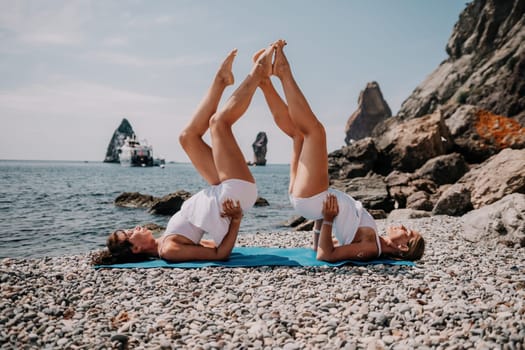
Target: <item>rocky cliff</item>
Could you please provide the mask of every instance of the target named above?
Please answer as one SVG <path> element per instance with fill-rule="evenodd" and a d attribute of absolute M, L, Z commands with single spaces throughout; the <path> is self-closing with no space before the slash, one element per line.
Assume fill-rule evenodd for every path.
<path fill-rule="evenodd" d="M 477 0 L 468 4 L 466 8 L 461 14 L 446 47 L 449 57 L 421 83 L 401 106 L 398 116 L 406 119 L 415 118 L 431 113 L 440 108 L 467 103 L 503 116 L 512 117 L 525 126 L 525 0 Z"/>
<path fill-rule="evenodd" d="M 108 163 L 120 163 L 118 150 L 123 144 L 126 137 L 131 137 L 135 134 L 131 125 L 128 120 L 124 118 L 119 126 L 115 131 L 109 143 L 104 161 Z"/>
<path fill-rule="evenodd" d="M 387 108 L 383 108 L 383 121 L 378 116 L 383 103 L 379 100 L 380 92 L 376 91 L 370 101 L 375 103 L 374 113 L 365 113 L 368 105 L 366 90 L 361 94 L 359 107 L 349 120 L 345 131 L 348 139 L 360 139 L 329 154 L 329 170 L 331 185 L 348 193 L 360 201 L 376 217 L 402 218 L 435 215 L 448 215 L 459 216 L 480 210 L 480 215 L 495 218 L 489 223 L 495 227 L 493 238 L 499 241 L 505 234 L 510 245 L 525 246 L 525 233 L 521 224 L 518 228 L 510 218 L 525 218 L 525 196 L 516 194 L 525 194 L 525 43 L 525 0 L 475 0 L 466 6 L 455 26 L 447 46 L 448 58 L 420 84 L 402 106 L 397 116 L 389 117 Z M 502 208 L 511 208 L 512 213 L 506 216 L 496 212 Z M 494 215 L 489 215 L 484 208 L 492 205 Z M 465 220 L 467 226 L 476 220 Z"/>

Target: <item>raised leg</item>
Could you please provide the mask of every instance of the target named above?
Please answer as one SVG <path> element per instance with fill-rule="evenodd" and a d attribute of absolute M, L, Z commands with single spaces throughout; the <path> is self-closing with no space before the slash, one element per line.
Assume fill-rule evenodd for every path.
<path fill-rule="evenodd" d="M 186 153 L 197 170 L 201 175 L 209 184 L 214 185 L 220 183 L 219 176 L 216 169 L 211 148 L 202 138 L 209 127 L 210 118 L 215 114 L 222 95 L 226 87 L 234 83 L 234 79 L 231 66 L 238 50 L 234 49 L 228 55 L 221 65 L 209 89 L 188 124 L 179 136 L 179 141 Z"/>
<path fill-rule="evenodd" d="M 302 134 L 292 121 L 289 114 L 288 106 L 282 99 L 276 90 L 270 78 L 263 79 L 259 85 L 264 95 L 266 101 L 272 114 L 274 120 L 277 126 L 287 135 L 291 138 L 293 143 L 292 150 L 290 168 L 290 176 L 289 193 L 292 193 L 295 181 L 299 159 L 303 143 L 304 138 Z M 259 56 L 255 55 L 254 60 Z"/>
<path fill-rule="evenodd" d="M 261 80 L 271 74 L 272 66 L 272 60 L 275 45 L 272 44 L 263 52 L 255 63 L 250 73 L 227 101 L 223 108 L 212 117 L 210 121 L 210 127 L 212 139 L 213 158 L 220 182 L 233 178 L 245 180 L 254 183 L 255 181 L 247 166 L 246 161 L 240 149 L 232 132 L 232 125 L 244 114 L 248 107 L 255 91 Z"/>
<path fill-rule="evenodd" d="M 323 126 L 318 120 L 312 111 L 306 99 L 297 84 L 292 74 L 291 69 L 282 49 L 286 43 L 282 40 L 277 42 L 273 72 L 281 81 L 287 102 L 290 119 L 304 137 L 303 144 L 299 155 L 295 178 L 292 190 L 292 194 L 297 197 L 306 198 L 327 190 L 329 184 L 328 171 L 328 162 L 325 131 Z"/>

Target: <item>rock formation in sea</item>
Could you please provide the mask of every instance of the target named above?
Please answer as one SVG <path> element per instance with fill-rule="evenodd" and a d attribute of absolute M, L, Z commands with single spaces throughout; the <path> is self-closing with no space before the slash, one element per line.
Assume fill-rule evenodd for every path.
<path fill-rule="evenodd" d="M 346 146 L 355 141 L 371 136 L 371 132 L 378 123 L 392 116 L 391 110 L 387 103 L 384 99 L 378 83 L 374 81 L 367 84 L 365 88 L 360 94 L 358 101 L 358 108 L 349 118 L 346 125 L 345 130 L 346 135 L 345 140 Z"/>
<path fill-rule="evenodd" d="M 124 143 L 125 137 L 131 137 L 135 134 L 131 125 L 127 119 L 123 117 L 123 119 L 119 126 L 115 131 L 109 143 L 104 161 L 104 162 L 109 163 L 120 163 L 118 150 Z"/>
<path fill-rule="evenodd" d="M 474 241 L 478 231 L 480 236 L 489 231 L 493 237 L 507 234 L 507 238 L 497 237 L 508 245 L 525 246 L 523 226 L 514 224 L 524 217 L 523 196 L 512 196 L 525 193 L 525 81 L 525 0 L 474 0 L 466 6 L 455 26 L 447 46 L 448 58 L 418 86 L 404 102 L 397 115 L 390 118 L 388 106 L 382 99 L 379 89 L 369 95 L 375 104 L 368 104 L 368 86 L 360 95 L 358 109 L 349 120 L 345 129 L 347 140 L 358 140 L 329 154 L 329 171 L 331 186 L 341 189 L 358 199 L 377 219 L 387 215 L 395 220 L 433 215 L 464 216 L 470 240 Z M 489 218 L 481 223 L 476 217 Z M 501 210 L 510 212 L 506 216 Z"/>
<path fill-rule="evenodd" d="M 265 132 L 259 132 L 256 137 L 256 139 L 252 145 L 253 150 L 254 154 L 254 158 L 253 162 L 249 163 L 252 165 L 262 166 L 266 165 L 266 158 L 268 138 Z"/>

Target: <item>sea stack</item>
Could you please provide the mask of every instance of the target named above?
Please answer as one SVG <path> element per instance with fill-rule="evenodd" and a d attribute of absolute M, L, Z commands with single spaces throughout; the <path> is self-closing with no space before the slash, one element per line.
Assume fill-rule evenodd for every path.
<path fill-rule="evenodd" d="M 124 143 L 124 141 L 127 137 L 132 138 L 135 134 L 131 125 L 127 119 L 123 117 L 123 119 L 119 126 L 115 131 L 108 146 L 104 162 L 109 163 L 120 163 L 119 156 L 119 150 Z"/>
<path fill-rule="evenodd" d="M 252 146 L 254 153 L 254 158 L 253 165 L 262 166 L 266 165 L 266 161 L 267 145 L 268 141 L 267 136 L 265 132 L 259 132 L 256 137 L 256 139 L 252 145 Z"/>
<path fill-rule="evenodd" d="M 348 145 L 353 142 L 370 136 L 372 131 L 377 124 L 392 116 L 391 110 L 387 103 L 384 99 L 378 83 L 374 81 L 367 84 L 365 88 L 360 94 L 358 101 L 358 108 L 348 119 L 345 129 L 345 143 Z"/>

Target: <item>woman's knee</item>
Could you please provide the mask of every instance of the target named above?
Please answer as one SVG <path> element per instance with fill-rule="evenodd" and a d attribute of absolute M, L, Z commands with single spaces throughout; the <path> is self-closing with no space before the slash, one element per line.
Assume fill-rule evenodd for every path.
<path fill-rule="evenodd" d="M 227 120 L 223 114 L 223 113 L 218 112 L 220 113 L 216 113 L 210 118 L 209 123 L 209 127 L 211 132 L 213 133 L 222 132 L 222 131 L 227 129 L 231 129 L 231 125 Z"/>
<path fill-rule="evenodd" d="M 191 128 L 185 128 L 179 135 L 179 142 L 182 147 L 185 148 L 191 144 L 191 142 L 201 137 L 197 134 L 197 133 L 191 130 Z"/>
<path fill-rule="evenodd" d="M 326 133 L 323 124 L 316 119 L 316 120 L 306 125 L 302 125 L 300 129 L 301 133 L 305 136 L 312 136 L 314 135 L 320 137 L 326 137 Z"/>

